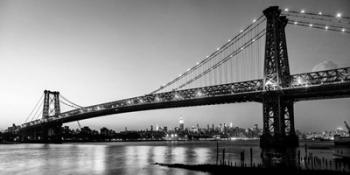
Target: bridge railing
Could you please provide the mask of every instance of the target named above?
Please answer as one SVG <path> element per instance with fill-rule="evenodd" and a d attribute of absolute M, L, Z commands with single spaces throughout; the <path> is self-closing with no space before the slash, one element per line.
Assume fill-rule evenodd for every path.
<path fill-rule="evenodd" d="M 326 84 L 341 83 L 350 81 L 350 67 L 346 67 L 346 68 L 333 69 L 329 70 L 314 72 L 291 75 L 291 87 L 294 88 L 309 86 L 314 86 Z"/>

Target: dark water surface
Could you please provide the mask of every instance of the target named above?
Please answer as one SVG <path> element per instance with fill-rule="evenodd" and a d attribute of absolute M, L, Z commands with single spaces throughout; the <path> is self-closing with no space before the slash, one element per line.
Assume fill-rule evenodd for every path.
<path fill-rule="evenodd" d="M 73 174 L 119 174 L 134 175 L 138 174 L 149 175 L 158 175 L 162 174 L 173 175 L 203 175 L 208 173 L 178 169 L 174 169 L 152 165 L 156 162 L 165 163 L 184 163 L 191 164 L 216 163 L 216 141 L 185 141 L 183 142 L 120 142 L 98 143 L 76 143 L 54 144 L 10 144 L 0 145 L 0 174 L 28 174 L 32 175 Z M 220 152 L 219 157 L 221 161 L 222 155 L 222 149 L 225 148 L 225 159 L 235 163 L 240 163 L 240 152 L 245 151 L 246 162 L 250 162 L 250 147 L 253 151 L 253 163 L 262 163 L 261 157 L 261 151 L 258 140 L 248 141 L 237 141 L 219 141 Z M 332 159 L 332 149 L 324 149 L 333 144 L 330 143 L 313 143 L 314 149 L 307 150 L 318 156 Z M 303 142 L 301 144 L 300 151 L 303 157 L 304 151 Z"/>

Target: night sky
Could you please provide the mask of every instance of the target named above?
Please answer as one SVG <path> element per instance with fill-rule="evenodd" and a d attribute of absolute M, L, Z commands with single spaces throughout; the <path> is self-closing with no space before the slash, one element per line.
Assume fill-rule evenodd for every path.
<path fill-rule="evenodd" d="M 119 0 L 112 1 L 98 0 L 0 0 L 0 129 L 4 129 L 13 123 L 22 124 L 45 89 L 60 91 L 62 95 L 80 105 L 85 106 L 147 94 L 178 75 L 223 44 L 243 27 L 249 25 L 253 19 L 261 15 L 262 11 L 270 5 L 278 5 L 282 8 L 311 11 L 320 11 L 331 14 L 341 13 L 345 16 L 350 16 L 350 0 L 285 0 L 281 1 L 255 0 Z M 256 123 L 262 128 L 262 105 L 257 103 L 232 104 L 146 111 L 106 116 L 98 118 L 80 121 L 82 125 L 86 125 L 97 129 L 103 126 L 116 130 L 131 129 L 142 129 L 154 125 L 173 127 L 178 125 L 179 117 L 185 118 L 185 128 L 199 123 L 203 128 L 208 124 L 231 123 L 235 126 L 252 127 Z M 286 31 L 290 66 L 292 74 L 316 70 L 350 66 L 350 35 L 334 32 L 302 28 L 294 26 L 287 26 Z M 312 131 L 331 130 L 343 125 L 344 120 L 350 121 L 350 99 L 315 100 L 295 103 L 295 116 L 296 128 L 303 131 Z M 68 124 L 72 127 L 77 127 L 76 122 Z"/>

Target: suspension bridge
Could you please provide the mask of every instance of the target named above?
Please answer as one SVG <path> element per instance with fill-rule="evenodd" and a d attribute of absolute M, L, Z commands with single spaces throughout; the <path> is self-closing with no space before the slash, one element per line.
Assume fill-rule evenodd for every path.
<path fill-rule="evenodd" d="M 333 32 L 337 32 L 343 35 L 350 33 L 350 18 L 345 16 L 301 11 L 295 11 L 286 9 L 282 10 L 276 6 L 266 8 L 261 16 L 254 20 L 211 54 L 197 62 L 195 65 L 153 91 L 145 95 L 94 105 L 81 107 L 63 96 L 58 92 L 46 90 L 26 120 L 20 127 L 21 139 L 25 141 L 59 142 L 61 138 L 61 128 L 64 123 L 108 115 L 130 112 L 168 108 L 233 103 L 256 102 L 263 104 L 263 134 L 260 140 L 261 147 L 282 146 L 298 146 L 298 139 L 295 132 L 294 119 L 294 103 L 299 101 L 335 98 L 346 98 L 350 96 L 350 67 L 314 72 L 310 72 L 290 75 L 285 28 L 288 25 Z M 63 105 L 72 109 L 64 112 L 60 111 Z"/>

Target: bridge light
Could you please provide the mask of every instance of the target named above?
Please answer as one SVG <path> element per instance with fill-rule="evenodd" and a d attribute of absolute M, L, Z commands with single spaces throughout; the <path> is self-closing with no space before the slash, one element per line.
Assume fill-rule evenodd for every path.
<path fill-rule="evenodd" d="M 325 26 L 325 30 L 328 30 L 329 27 L 327 26 Z"/>
<path fill-rule="evenodd" d="M 303 84 L 303 81 L 301 77 L 298 77 L 297 80 L 297 84 L 299 85 Z"/>
<path fill-rule="evenodd" d="M 309 27 L 312 27 L 313 25 L 314 24 L 309 24 Z"/>
<path fill-rule="evenodd" d="M 293 23 L 296 25 L 299 23 L 296 21 Z"/>
<path fill-rule="evenodd" d="M 244 32 L 242 31 L 244 30 L 240 30 L 240 33 Z"/>
<path fill-rule="evenodd" d="M 253 41 L 251 42 L 255 42 L 255 38 L 251 40 Z"/>
<path fill-rule="evenodd" d="M 287 12 L 290 10 L 287 8 L 285 8 L 284 11 Z"/>
<path fill-rule="evenodd" d="M 251 22 L 255 23 L 256 21 L 256 19 L 252 19 L 254 20 Z"/>
<path fill-rule="evenodd" d="M 199 97 L 203 96 L 203 94 L 199 89 L 196 94 L 197 97 Z"/>
<path fill-rule="evenodd" d="M 230 42 L 232 40 L 230 39 L 227 41 Z"/>
<path fill-rule="evenodd" d="M 272 86 L 274 89 L 277 85 L 277 83 L 273 80 L 269 79 L 271 80 L 266 81 L 265 86 L 270 87 Z"/>
<path fill-rule="evenodd" d="M 196 65 L 200 64 L 200 62 L 197 62 Z"/>
<path fill-rule="evenodd" d="M 347 30 L 344 28 L 342 28 L 341 31 L 344 32 Z"/>
<path fill-rule="evenodd" d="M 342 16 L 342 14 L 341 13 L 337 13 L 336 16 L 336 18 L 341 18 Z"/>
<path fill-rule="evenodd" d="M 303 9 L 299 12 L 301 13 L 305 13 L 305 10 Z"/>
<path fill-rule="evenodd" d="M 176 100 L 181 99 L 181 96 L 179 94 L 175 93 L 174 97 Z"/>
<path fill-rule="evenodd" d="M 322 15 L 322 12 L 318 12 L 318 15 Z"/>
<path fill-rule="evenodd" d="M 219 46 L 216 50 L 218 50 L 216 51 L 220 50 Z"/>

